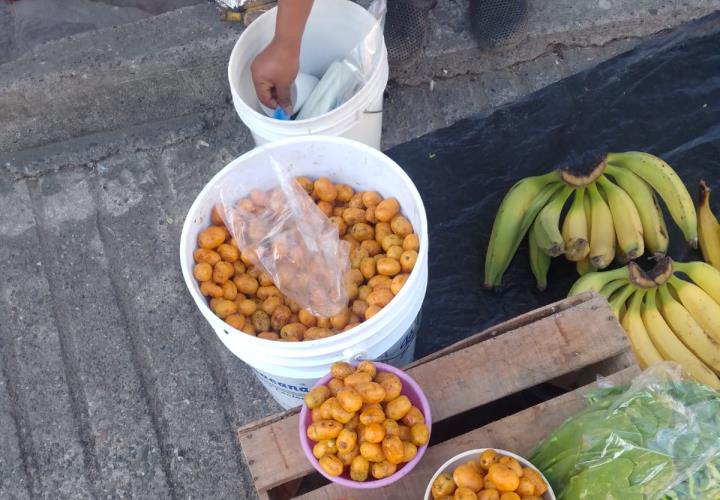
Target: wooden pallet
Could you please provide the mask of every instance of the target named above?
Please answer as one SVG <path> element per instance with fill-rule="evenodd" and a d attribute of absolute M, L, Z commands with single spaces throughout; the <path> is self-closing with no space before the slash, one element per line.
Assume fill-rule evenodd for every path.
<path fill-rule="evenodd" d="M 260 499 L 277 500 L 293 498 L 337 500 L 342 498 L 365 499 L 422 499 L 428 481 L 439 466 L 451 457 L 464 450 L 481 447 L 503 448 L 523 455 L 565 419 L 583 408 L 583 395 L 592 388 L 596 375 L 604 375 L 614 382 L 623 383 L 632 379 L 639 371 L 622 328 L 614 317 L 605 299 L 595 294 L 584 294 L 530 312 L 482 332 L 413 363 L 405 368 L 424 390 L 430 402 L 433 418 L 433 434 L 431 444 L 422 460 L 411 473 L 392 485 L 380 490 L 349 490 L 330 483 L 299 495 L 298 488 L 303 479 L 316 474 L 299 445 L 298 430 L 298 409 L 290 410 L 245 426 L 238 431 L 238 437 Z M 569 392 L 488 424 L 479 426 L 459 435 L 453 435 L 453 428 L 462 427 L 482 415 L 481 407 L 547 382 Z"/>

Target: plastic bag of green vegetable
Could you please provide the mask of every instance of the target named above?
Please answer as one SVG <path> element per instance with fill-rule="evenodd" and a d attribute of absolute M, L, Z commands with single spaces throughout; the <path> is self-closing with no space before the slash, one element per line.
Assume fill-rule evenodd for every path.
<path fill-rule="evenodd" d="M 660 499 L 664 500 L 693 499 L 720 500 L 720 394 L 707 386 L 684 378 L 678 365 L 671 363 L 661 363 L 646 370 L 630 386 L 599 389 L 588 396 L 589 407 L 567 420 L 534 450 L 529 460 L 542 471 L 562 500 L 631 500 Z"/>

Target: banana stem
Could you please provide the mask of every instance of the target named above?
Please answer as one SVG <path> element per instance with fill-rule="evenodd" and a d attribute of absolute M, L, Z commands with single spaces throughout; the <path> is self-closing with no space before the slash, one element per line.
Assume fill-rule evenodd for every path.
<path fill-rule="evenodd" d="M 585 187 L 593 182 L 603 174 L 607 165 L 606 157 L 603 157 L 599 163 L 589 172 L 580 174 L 569 167 L 559 168 L 559 172 L 561 180 L 573 188 Z"/>

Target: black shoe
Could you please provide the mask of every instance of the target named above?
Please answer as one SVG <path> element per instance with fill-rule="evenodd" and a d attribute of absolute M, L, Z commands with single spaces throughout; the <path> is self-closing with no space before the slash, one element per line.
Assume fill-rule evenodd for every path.
<path fill-rule="evenodd" d="M 494 48 L 505 45 L 512 45 L 520 41 L 527 31 L 527 15 L 528 9 L 527 0 L 470 0 L 470 18 L 473 35 L 481 48 Z"/>
<path fill-rule="evenodd" d="M 429 11 L 434 7 L 436 0 L 388 0 L 384 35 L 388 53 L 388 59 L 390 67 L 405 67 L 414 61 L 420 53 L 423 47 L 428 26 Z"/>

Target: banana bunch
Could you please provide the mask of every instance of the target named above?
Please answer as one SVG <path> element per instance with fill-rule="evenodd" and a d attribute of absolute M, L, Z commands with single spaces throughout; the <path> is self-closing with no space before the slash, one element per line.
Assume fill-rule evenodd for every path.
<path fill-rule="evenodd" d="M 703 262 L 673 262 L 668 256 L 659 260 L 654 269 L 647 273 L 634 262 L 612 271 L 592 272 L 584 275 L 574 284 L 570 292 L 570 296 L 591 290 L 599 293 L 607 298 L 614 313 L 622 324 L 636 357 L 643 368 L 659 361 L 668 360 L 681 364 L 687 372 L 697 380 L 720 390 L 720 297 L 720 271 Z"/>
<path fill-rule="evenodd" d="M 486 256 L 484 284 L 488 289 L 500 286 L 504 274 L 524 237 L 528 233 L 530 265 L 540 291 L 546 287 L 551 258 L 561 256 L 576 263 L 580 274 L 606 268 L 614 260 L 625 263 L 642 255 L 647 251 L 657 256 L 665 255 L 668 247 L 668 231 L 656 195 L 663 199 L 671 216 L 691 245 L 697 246 L 697 217 L 693 202 L 681 179 L 669 165 L 659 158 L 643 152 L 608 153 L 591 171 L 579 174 L 568 169 L 559 169 L 543 175 L 525 178 L 514 185 L 503 199 L 495 219 Z"/>
<path fill-rule="evenodd" d="M 703 180 L 699 183 L 700 194 L 698 206 L 698 232 L 700 247 L 705 261 L 713 265 L 716 269 L 720 269 L 720 224 L 710 208 L 710 189 Z"/>

